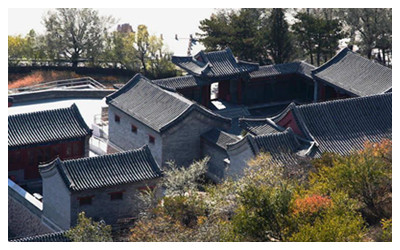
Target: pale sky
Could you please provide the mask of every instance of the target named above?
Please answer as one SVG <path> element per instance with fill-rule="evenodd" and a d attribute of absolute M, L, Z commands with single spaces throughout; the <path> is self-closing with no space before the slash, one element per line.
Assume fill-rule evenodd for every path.
<path fill-rule="evenodd" d="M 145 24 L 148 28 L 150 34 L 158 35 L 163 34 L 164 42 L 175 55 L 187 55 L 188 39 L 175 40 L 175 34 L 178 34 L 178 38 L 188 38 L 190 34 L 194 34 L 201 31 L 198 28 L 200 20 L 211 17 L 209 16 L 218 10 L 213 8 L 169 9 L 156 9 L 136 8 L 138 9 L 128 8 L 120 9 L 100 8 L 99 11 L 100 15 L 111 15 L 117 19 L 117 24 L 129 23 L 135 31 L 139 24 Z M 15 9 L 8 9 L 8 35 L 16 35 L 20 34 L 25 35 L 33 28 L 37 33 L 44 33 L 44 26 L 42 23 L 42 17 L 51 9 L 37 8 L 21 8 Z M 198 45 L 193 48 L 193 55 L 205 47 Z M 116 25 L 112 29 L 116 29 Z"/>

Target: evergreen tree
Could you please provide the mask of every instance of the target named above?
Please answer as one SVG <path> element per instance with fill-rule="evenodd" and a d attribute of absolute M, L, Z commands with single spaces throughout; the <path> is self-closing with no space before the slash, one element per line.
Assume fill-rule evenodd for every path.
<path fill-rule="evenodd" d="M 292 36 L 289 30 L 289 26 L 285 18 L 285 10 L 278 8 L 274 8 L 272 11 L 270 16 L 267 21 L 267 33 L 266 31 L 267 36 L 266 38 L 268 42 L 267 47 L 269 51 L 269 54 L 272 58 L 275 64 L 289 62 L 292 57 L 293 50 L 292 41 Z"/>

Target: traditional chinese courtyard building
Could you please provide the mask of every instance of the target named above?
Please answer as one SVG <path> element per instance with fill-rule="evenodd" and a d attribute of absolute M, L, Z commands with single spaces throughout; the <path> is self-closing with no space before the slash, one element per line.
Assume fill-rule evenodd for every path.
<path fill-rule="evenodd" d="M 224 153 L 214 154 L 213 162 L 220 172 L 225 171 L 221 176 L 231 176 L 240 175 L 248 160 L 254 157 L 261 151 L 270 153 L 272 161 L 278 164 L 293 165 L 304 159 L 319 157 L 325 152 L 330 152 L 345 155 L 363 148 L 366 141 L 378 142 L 386 138 L 390 139 L 392 134 L 392 93 L 371 96 L 354 98 L 301 105 L 290 104 L 283 112 L 276 116 L 268 118 L 247 118 L 239 119 L 240 125 L 247 134 L 242 138 L 231 135 L 219 135 L 213 137 L 221 139 L 214 140 L 214 146 L 208 145 L 216 149 L 224 149 Z M 224 140 L 228 136 L 233 139 Z"/>
<path fill-rule="evenodd" d="M 140 203 L 138 196 L 142 191 L 155 186 L 158 178 L 162 176 L 162 172 L 153 157 L 148 146 L 137 149 L 114 154 L 63 161 L 58 158 L 50 163 L 44 165 L 40 165 L 39 169 L 43 180 L 43 219 L 50 221 L 58 226 L 60 229 L 65 230 L 76 224 L 78 215 L 81 211 L 85 212 L 86 216 L 90 217 L 97 221 L 102 219 L 108 224 L 114 225 L 119 219 L 130 218 L 137 216 Z"/>
<path fill-rule="evenodd" d="M 391 69 L 363 57 L 345 48 L 329 61 L 318 68 L 305 62 L 296 62 L 281 64 L 261 66 L 253 63 L 241 61 L 236 59 L 229 48 L 221 51 L 207 52 L 199 52 L 196 56 L 178 57 L 173 57 L 172 62 L 187 72 L 188 75 L 157 80 L 153 82 L 166 89 L 178 92 L 186 97 L 210 108 L 211 84 L 218 84 L 215 100 L 250 106 L 264 104 L 289 103 L 293 101 L 300 103 L 308 103 L 335 99 L 379 94 L 391 91 L 392 80 L 391 75 Z"/>
<path fill-rule="evenodd" d="M 109 106 L 109 152 L 115 152 L 121 150 L 128 150 L 138 148 L 148 144 L 148 146 L 159 165 L 163 165 L 168 161 L 172 160 L 179 165 L 187 166 L 195 160 L 201 158 L 200 145 L 200 136 L 204 133 L 214 128 L 225 130 L 229 129 L 231 125 L 231 120 L 218 115 L 177 93 L 166 90 L 160 87 L 138 73 L 126 84 L 116 92 L 107 97 L 106 101 Z"/>
<path fill-rule="evenodd" d="M 325 64 L 312 71 L 312 75 L 316 82 L 314 96 L 315 101 L 321 101 L 341 98 L 373 95 L 391 92 L 392 86 L 392 70 L 387 67 L 363 57 L 356 53 L 346 48 L 345 48 Z"/>
<path fill-rule="evenodd" d="M 76 105 L 74 103 L 71 107 L 67 108 L 58 109 L 12 115 L 8 116 L 8 171 L 9 177 L 20 185 L 24 185 L 29 182 L 38 180 L 40 183 L 40 177 L 38 169 L 38 164 L 55 159 L 57 157 L 64 160 L 84 157 L 88 156 L 89 148 L 89 139 L 92 133 L 82 117 Z"/>
<path fill-rule="evenodd" d="M 241 61 L 236 59 L 229 48 L 221 51 L 207 52 L 202 51 L 192 57 L 173 57 L 172 62 L 186 71 L 188 75 L 163 79 L 154 80 L 154 83 L 164 88 L 172 91 L 176 91 L 188 98 L 202 104 L 204 106 L 209 107 L 211 99 L 211 84 L 218 84 L 215 100 L 229 102 L 234 104 L 253 105 L 263 103 L 272 103 L 286 101 L 292 101 L 298 99 L 304 102 L 311 102 L 313 97 L 314 85 L 311 72 L 315 67 L 303 62 L 297 62 L 284 64 L 261 66 L 255 63 Z"/>

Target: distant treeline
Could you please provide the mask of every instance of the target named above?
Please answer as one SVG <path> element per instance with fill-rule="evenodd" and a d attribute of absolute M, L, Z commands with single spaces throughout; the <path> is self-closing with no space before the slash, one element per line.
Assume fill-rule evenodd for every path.
<path fill-rule="evenodd" d="M 192 37 L 191 43 L 200 42 L 205 46 L 207 51 L 218 50 L 230 47 L 235 55 L 241 60 L 257 62 L 263 65 L 289 62 L 295 60 L 306 60 L 310 63 L 318 66 L 330 59 L 339 50 L 339 41 L 346 39 L 347 46 L 358 49 L 360 53 L 385 65 L 391 66 L 392 48 L 392 10 L 381 8 L 335 9 L 280 9 L 244 8 L 237 10 L 223 9 L 200 21 L 199 26 L 201 32 Z M 19 66 L 46 66 L 78 68 L 82 66 L 88 68 L 110 68 L 142 73 L 150 78 L 162 78 L 179 74 L 176 67 L 171 61 L 172 53 L 165 48 L 162 36 L 150 35 L 145 25 L 139 25 L 135 31 L 129 24 L 118 25 L 117 30 L 109 31 L 115 21 L 112 16 L 100 16 L 97 10 L 68 8 L 51 10 L 43 18 L 45 34 L 37 34 L 33 29 L 25 36 L 8 36 L 8 63 L 10 67 Z M 190 53 L 191 45 L 189 44 L 188 53 Z"/>

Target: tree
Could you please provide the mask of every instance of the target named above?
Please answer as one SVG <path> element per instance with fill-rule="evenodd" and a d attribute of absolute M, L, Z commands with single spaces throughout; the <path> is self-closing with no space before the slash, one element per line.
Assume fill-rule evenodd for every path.
<path fill-rule="evenodd" d="M 350 9 L 342 9 L 341 14 L 348 26 L 351 33 L 351 42 L 360 47 L 361 53 L 365 55 L 370 59 L 372 59 L 372 53 L 374 48 L 378 48 L 383 54 L 379 53 L 378 55 L 383 64 L 388 64 L 387 60 L 390 60 L 389 52 L 391 52 L 392 46 L 392 10 L 385 8 L 354 8 Z"/>
<path fill-rule="evenodd" d="M 338 41 L 343 38 L 342 29 L 342 25 L 338 19 L 328 19 L 306 12 L 299 12 L 295 17 L 298 21 L 292 25 L 292 29 L 293 29 L 298 41 L 298 46 L 303 49 L 306 55 L 309 55 L 311 64 L 314 64 L 314 55 L 315 57 L 317 66 L 321 65 L 321 59 L 327 60 L 334 55 L 338 45 Z"/>
<path fill-rule="evenodd" d="M 391 141 L 386 139 L 379 143 L 371 143 L 367 142 L 364 149 L 360 151 L 344 157 L 333 154 L 326 154 L 320 159 L 316 160 L 314 164 L 317 168 L 317 172 L 310 174 L 310 184 L 312 188 L 323 194 L 329 194 L 335 192 L 344 192 L 350 197 L 354 198 L 358 203 L 358 209 L 369 222 L 376 223 L 382 218 L 391 218 L 391 213 L 392 167 L 392 146 Z"/>
<path fill-rule="evenodd" d="M 70 241 L 77 242 L 108 242 L 112 241 L 111 230 L 111 226 L 107 225 L 103 222 L 93 222 L 92 219 L 85 216 L 85 212 L 80 212 L 78 218 L 77 225 L 66 232 L 66 236 L 72 240 Z"/>
<path fill-rule="evenodd" d="M 147 26 L 143 25 L 139 25 L 137 29 L 135 41 L 134 45 L 137 52 L 136 57 L 139 61 L 141 65 L 141 70 L 143 74 L 152 78 L 166 77 L 171 76 L 175 76 L 176 74 L 175 66 L 170 61 L 172 54 L 164 49 L 163 39 L 154 35 L 150 35 L 148 31 Z"/>
<path fill-rule="evenodd" d="M 104 47 L 105 35 L 114 21 L 112 17 L 99 16 L 98 11 L 91 9 L 61 8 L 54 11 L 49 11 L 43 20 L 45 25 L 46 31 L 45 37 L 50 50 L 54 54 L 70 61 L 75 69 L 79 62 L 86 59 L 90 60 L 93 65 L 95 63 L 97 58 L 101 53 Z"/>
<path fill-rule="evenodd" d="M 27 39 L 22 37 L 19 35 L 17 36 L 8 36 L 8 63 L 10 66 L 17 65 L 20 61 L 22 59 L 26 58 L 27 54 L 26 49 L 28 44 Z"/>
<path fill-rule="evenodd" d="M 136 36 L 135 32 L 123 32 L 115 31 L 106 35 L 106 47 L 104 52 L 102 55 L 102 60 L 112 64 L 114 68 L 120 67 L 123 68 L 138 72 L 140 71 L 140 61 L 137 59 L 138 53 L 135 47 L 134 47 Z"/>
<path fill-rule="evenodd" d="M 268 13 L 267 9 L 262 9 L 250 8 L 252 9 L 243 8 L 238 11 L 228 10 L 219 11 L 217 14 L 213 14 L 210 18 L 200 21 L 199 29 L 204 33 L 196 34 L 202 37 L 198 40 L 205 45 L 207 51 L 214 50 L 219 50 L 229 46 L 234 54 L 235 55 L 242 60 L 257 62 L 261 64 L 265 64 L 269 63 L 267 52 L 265 50 L 265 35 L 262 28 L 263 20 L 267 17 Z"/>
<path fill-rule="evenodd" d="M 267 49 L 275 64 L 285 63 L 289 61 L 293 56 L 292 35 L 289 30 L 289 26 L 285 18 L 285 12 L 283 9 L 275 8 L 271 10 L 271 14 L 267 20 L 265 34 L 268 36 L 264 39 L 267 39 Z"/>
<path fill-rule="evenodd" d="M 231 43 L 234 36 L 233 28 L 231 27 L 230 22 L 231 17 L 235 13 L 232 11 L 224 10 L 220 10 L 216 13 L 211 15 L 209 19 L 200 20 L 200 24 L 199 29 L 204 33 L 195 34 L 201 37 L 199 40 L 205 47 L 207 51 L 221 50 L 229 46 L 232 49 Z"/>

